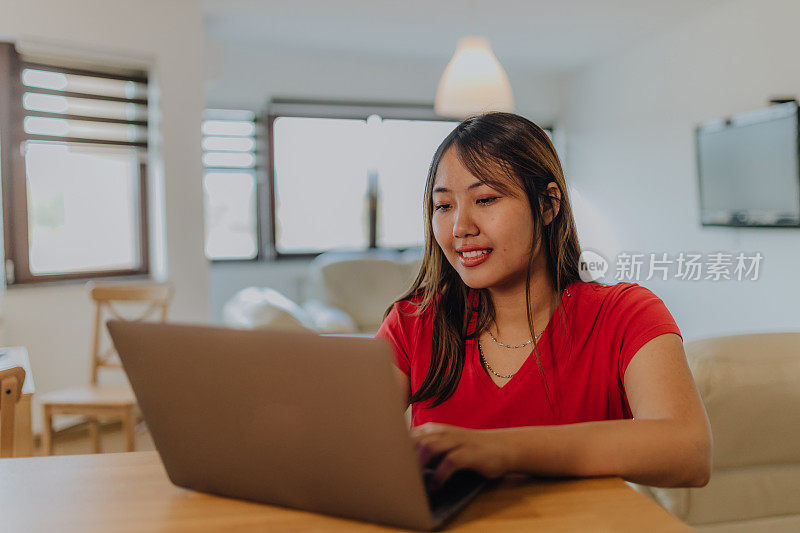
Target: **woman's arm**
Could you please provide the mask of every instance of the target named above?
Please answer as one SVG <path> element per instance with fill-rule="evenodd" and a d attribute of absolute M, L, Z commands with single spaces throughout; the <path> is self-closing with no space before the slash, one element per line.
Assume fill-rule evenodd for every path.
<path fill-rule="evenodd" d="M 434 477 L 441 482 L 458 469 L 471 468 L 494 478 L 507 472 L 525 472 L 538 475 L 563 476 L 619 476 L 626 480 L 653 486 L 672 487 L 683 486 L 700 487 L 706 485 L 710 477 L 712 438 L 706 414 L 687 364 L 680 337 L 674 334 L 663 334 L 650 341 L 639 350 L 627 367 L 624 378 L 626 392 L 634 419 L 591 422 L 564 425 L 486 430 L 471 430 L 438 424 L 427 424 L 414 429 L 412 435 L 416 440 L 421 461 L 426 462 L 435 457 L 443 456 Z"/>
<path fill-rule="evenodd" d="M 404 409 L 408 408 L 408 401 L 410 397 L 411 393 L 410 385 L 410 381 L 407 375 L 401 370 L 393 365 L 393 372 L 400 388 L 402 394 L 405 401 Z"/>

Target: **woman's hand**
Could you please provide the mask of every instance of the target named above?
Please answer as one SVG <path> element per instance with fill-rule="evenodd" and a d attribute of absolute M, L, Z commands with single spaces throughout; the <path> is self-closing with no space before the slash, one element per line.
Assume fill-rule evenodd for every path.
<path fill-rule="evenodd" d="M 507 450 L 498 434 L 490 430 L 477 430 L 436 423 L 427 423 L 411 429 L 411 437 L 415 441 L 418 460 L 422 466 L 426 466 L 437 458 L 442 458 L 434 472 L 434 482 L 439 485 L 457 470 L 470 469 L 490 478 L 500 477 L 508 472 L 510 463 Z"/>

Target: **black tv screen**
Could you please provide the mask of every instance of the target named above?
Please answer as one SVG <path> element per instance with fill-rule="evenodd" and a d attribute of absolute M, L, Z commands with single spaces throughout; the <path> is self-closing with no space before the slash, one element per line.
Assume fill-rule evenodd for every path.
<path fill-rule="evenodd" d="M 800 171 L 798 143 L 798 105 L 791 102 L 771 106 L 765 109 L 744 113 L 728 118 L 706 122 L 696 129 L 696 138 L 701 210 L 701 224 L 706 225 L 745 226 L 800 226 Z"/>

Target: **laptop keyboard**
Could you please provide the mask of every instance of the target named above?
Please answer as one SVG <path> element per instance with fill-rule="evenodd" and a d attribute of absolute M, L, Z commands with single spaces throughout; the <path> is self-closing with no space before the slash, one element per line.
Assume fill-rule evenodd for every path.
<path fill-rule="evenodd" d="M 435 514 L 446 513 L 449 509 L 459 507 L 465 499 L 473 495 L 489 481 L 483 475 L 471 470 L 459 470 L 452 474 L 441 486 L 435 487 L 433 481 L 434 468 L 424 468 L 423 477 L 431 511 Z"/>

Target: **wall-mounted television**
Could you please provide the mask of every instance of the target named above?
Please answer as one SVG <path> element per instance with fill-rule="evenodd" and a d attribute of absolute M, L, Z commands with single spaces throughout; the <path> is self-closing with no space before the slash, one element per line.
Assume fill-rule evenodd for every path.
<path fill-rule="evenodd" d="M 697 161 L 700 192 L 701 225 L 710 226 L 800 227 L 800 145 L 798 140 L 799 114 L 797 102 L 787 102 L 721 119 L 705 122 L 696 128 Z"/>

